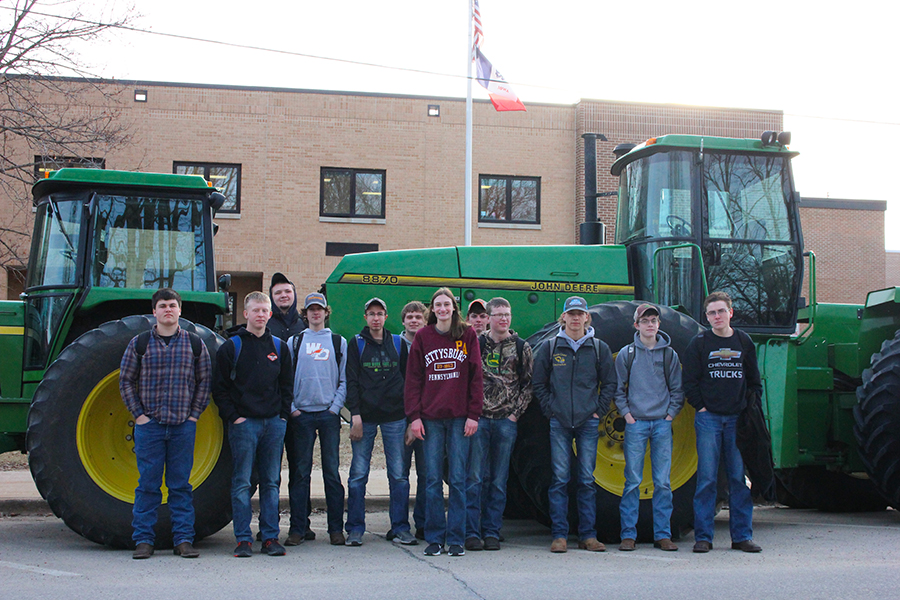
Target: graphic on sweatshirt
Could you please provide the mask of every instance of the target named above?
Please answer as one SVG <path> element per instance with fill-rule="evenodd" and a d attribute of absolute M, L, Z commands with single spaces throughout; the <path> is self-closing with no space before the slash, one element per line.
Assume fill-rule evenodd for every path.
<path fill-rule="evenodd" d="M 433 381 L 455 379 L 460 377 L 460 368 L 467 358 L 467 349 L 465 343 L 460 340 L 456 342 L 456 348 L 438 348 L 429 352 L 425 356 L 425 361 L 426 369 L 431 368 L 434 372 L 428 374 L 428 380 Z"/>
<path fill-rule="evenodd" d="M 743 379 L 743 367 L 741 359 L 742 355 L 741 351 L 726 347 L 710 352 L 708 358 L 708 371 L 710 379 Z"/>
<path fill-rule="evenodd" d="M 330 349 L 324 348 L 317 342 L 308 342 L 305 344 L 306 348 L 306 352 L 307 356 L 313 356 L 313 360 L 322 361 L 327 361 L 330 357 Z"/>

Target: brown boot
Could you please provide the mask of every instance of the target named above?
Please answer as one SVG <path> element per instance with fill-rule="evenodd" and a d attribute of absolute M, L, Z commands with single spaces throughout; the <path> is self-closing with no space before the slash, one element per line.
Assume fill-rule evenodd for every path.
<path fill-rule="evenodd" d="M 624 538 L 621 542 L 619 548 L 620 551 L 633 551 L 636 549 L 635 540 L 630 538 Z"/>
<path fill-rule="evenodd" d="M 666 551 L 677 551 L 678 547 L 671 539 L 667 538 L 663 538 L 654 542 L 654 547 Z"/>
<path fill-rule="evenodd" d="M 154 551 L 154 546 L 148 543 L 138 543 L 133 553 L 133 559 L 148 559 L 153 555 Z"/>
<path fill-rule="evenodd" d="M 564 538 L 557 538 L 552 541 L 550 550 L 554 553 L 563 553 L 567 552 L 567 540 Z"/>
<path fill-rule="evenodd" d="M 191 542 L 183 542 L 174 547 L 173 552 L 176 556 L 181 556 L 184 558 L 195 558 L 199 557 L 200 553 L 192 546 Z"/>
<path fill-rule="evenodd" d="M 581 541 L 579 541 L 578 548 L 594 552 L 604 552 L 606 549 L 605 545 L 597 540 L 598 539 L 592 537 Z"/>

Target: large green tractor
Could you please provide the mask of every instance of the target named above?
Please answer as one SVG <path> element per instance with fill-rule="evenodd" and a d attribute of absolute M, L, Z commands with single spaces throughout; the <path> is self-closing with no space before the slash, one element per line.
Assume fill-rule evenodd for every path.
<path fill-rule="evenodd" d="M 578 294 L 589 300 L 594 328 L 615 352 L 632 340 L 631 314 L 637 301 L 650 300 L 663 306 L 662 326 L 679 352 L 701 328 L 702 301 L 710 290 L 726 290 L 734 300 L 734 324 L 751 334 L 757 346 L 764 386 L 763 406 L 770 430 L 780 499 L 784 504 L 834 511 L 875 510 L 900 503 L 900 289 L 871 291 L 864 306 L 818 304 L 815 295 L 815 256 L 804 252 L 791 160 L 797 153 L 788 149 L 789 135 L 766 132 L 759 140 L 670 135 L 619 148 L 611 171 L 619 180 L 616 245 L 512 247 L 459 247 L 346 255 L 325 284 L 334 312 L 333 327 L 344 336 L 354 335 L 363 324 L 362 307 L 366 299 L 377 295 L 391 307 L 387 328 L 400 331 L 399 309 L 411 299 L 426 301 L 437 286 L 451 287 L 465 305 L 473 299 L 502 295 L 512 303 L 514 328 L 535 345 L 555 333 L 555 321 L 567 296 Z M 512 463 L 508 512 L 546 519 L 549 478 L 549 425 L 535 405 L 522 418 Z M 610 542 L 619 539 L 618 501 L 624 485 L 623 421 L 614 406 L 602 421 L 596 471 L 599 537 Z M 674 492 L 673 532 L 683 533 L 691 528 L 696 457 L 692 410 L 688 406 L 675 421 L 672 485 Z M 653 490 L 648 461 L 641 487 L 641 539 L 652 540 L 650 502 Z M 810 286 L 806 298 L 802 286 L 808 257 Z M 593 140 L 589 139 L 584 153 L 592 165 Z M 591 238 L 595 223 L 582 228 L 582 238 Z M 597 196 L 589 177 L 586 196 Z"/>
<path fill-rule="evenodd" d="M 227 307 L 227 296 L 217 290 L 213 257 L 213 211 L 221 206 L 225 198 L 198 176 L 151 174 L 81 169 L 63 169 L 34 184 L 35 226 L 23 301 L 0 301 L 0 452 L 26 449 L 36 486 L 54 512 L 73 530 L 96 542 L 124 548 L 131 545 L 131 513 L 138 474 L 133 449 L 133 419 L 120 398 L 118 384 L 119 363 L 131 337 L 152 326 L 150 299 L 156 289 L 172 286 L 184 297 L 182 328 L 197 332 L 213 354 L 222 340 L 210 330 Z M 192 477 L 198 538 L 216 532 L 230 522 L 230 458 L 221 421 L 213 404 L 200 416 Z M 157 542 L 162 548 L 172 543 L 167 509 L 161 513 Z"/>

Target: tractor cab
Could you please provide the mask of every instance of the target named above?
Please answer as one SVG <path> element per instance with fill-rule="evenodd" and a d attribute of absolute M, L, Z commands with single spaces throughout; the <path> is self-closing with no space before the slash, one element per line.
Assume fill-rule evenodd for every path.
<path fill-rule="evenodd" d="M 212 258 L 211 211 L 219 207 L 224 197 L 198 176 L 138 173 L 88 169 L 61 169 L 34 184 L 35 224 L 25 295 L 24 369 L 42 371 L 62 347 L 62 343 L 105 321 L 146 312 L 154 290 L 169 286 L 182 292 L 186 302 L 191 302 L 183 314 L 188 319 L 212 325 L 214 320 L 205 317 L 222 309 L 198 307 L 223 303 L 222 298 L 205 299 L 204 293 L 217 289 Z"/>
<path fill-rule="evenodd" d="M 709 291 L 726 291 L 733 300 L 733 324 L 753 333 L 792 333 L 795 329 L 803 274 L 802 241 L 798 209 L 799 195 L 794 189 L 790 161 L 797 153 L 788 150 L 789 134 L 767 132 L 758 140 L 679 135 L 665 135 L 621 152 L 610 172 L 620 178 L 616 242 L 625 246 L 636 298 L 671 306 L 681 306 L 699 322 L 705 322 L 701 317 L 703 300 Z"/>

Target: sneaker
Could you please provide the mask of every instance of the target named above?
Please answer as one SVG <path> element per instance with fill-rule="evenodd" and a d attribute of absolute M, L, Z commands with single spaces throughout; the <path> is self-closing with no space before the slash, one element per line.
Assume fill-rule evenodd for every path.
<path fill-rule="evenodd" d="M 677 551 L 678 547 L 670 538 L 664 538 L 654 541 L 654 547 L 660 549 L 664 551 Z"/>
<path fill-rule="evenodd" d="M 552 541 L 550 551 L 554 553 L 563 553 L 567 552 L 567 540 L 564 538 L 557 538 Z"/>
<path fill-rule="evenodd" d="M 356 547 L 362 545 L 363 531 L 353 531 L 348 533 L 345 543 L 346 546 L 352 546 Z"/>
<path fill-rule="evenodd" d="M 483 545 L 485 551 L 495 551 L 500 550 L 500 542 L 499 538 L 489 536 L 484 538 L 484 547 Z"/>
<path fill-rule="evenodd" d="M 592 537 L 584 540 L 579 541 L 578 548 L 594 552 L 604 552 L 606 549 L 604 543 L 599 542 L 596 538 Z"/>
<path fill-rule="evenodd" d="M 744 552 L 752 553 L 756 553 L 761 552 L 762 548 L 751 540 L 745 540 L 741 542 L 732 542 L 732 549 L 740 550 Z"/>
<path fill-rule="evenodd" d="M 465 555 L 465 548 L 461 545 L 450 545 L 449 547 L 448 554 L 452 557 L 459 557 Z"/>
<path fill-rule="evenodd" d="M 290 533 L 287 538 L 284 544 L 286 546 L 297 546 L 301 544 L 305 541 L 305 537 L 303 534 L 295 533 Z"/>
<path fill-rule="evenodd" d="M 418 540 L 411 534 L 409 530 L 404 530 L 396 533 L 392 533 L 392 538 L 391 538 L 394 543 L 398 543 L 402 545 L 418 545 Z"/>
<path fill-rule="evenodd" d="M 443 550 L 442 545 L 436 543 L 432 543 L 427 546 L 424 552 L 424 555 L 429 556 L 437 556 L 441 554 Z"/>
<path fill-rule="evenodd" d="M 263 542 L 260 552 L 265 553 L 270 556 L 284 556 L 286 552 L 285 548 L 278 542 L 277 538 L 272 538 Z"/>
<path fill-rule="evenodd" d="M 252 546 L 251 542 L 242 541 L 238 543 L 238 544 L 233 553 L 234 557 L 239 557 L 243 558 L 252 556 Z"/>
<path fill-rule="evenodd" d="M 303 535 L 303 539 L 306 541 L 314 541 L 316 538 L 316 534 L 313 530 L 309 529 L 307 529 L 307 530 Z"/>
<path fill-rule="evenodd" d="M 385 539 L 388 541 L 393 541 L 396 537 L 396 535 L 393 530 L 391 530 L 386 534 Z"/>
<path fill-rule="evenodd" d="M 465 540 L 465 549 L 472 551 L 480 551 L 484 549 L 484 545 L 483 541 L 479 538 L 475 537 L 470 537 Z"/>
<path fill-rule="evenodd" d="M 133 559 L 139 560 L 140 559 L 148 559 L 153 555 L 154 551 L 154 545 L 147 543 L 138 543 L 133 553 Z"/>
<path fill-rule="evenodd" d="M 711 542 L 705 541 L 697 541 L 693 547 L 693 553 L 706 553 L 712 550 L 713 546 Z"/>
<path fill-rule="evenodd" d="M 417 528 L 416 532 L 415 533 L 415 538 L 418 540 L 425 541 L 425 535 L 424 528 Z"/>
<path fill-rule="evenodd" d="M 621 551 L 634 551 L 636 548 L 635 540 L 630 538 L 623 538 L 620 544 L 619 549 Z"/>
<path fill-rule="evenodd" d="M 337 531 L 339 532 L 333 532 L 329 534 L 330 538 L 330 545 L 345 545 L 346 540 L 344 536 L 343 532 Z"/>
<path fill-rule="evenodd" d="M 173 554 L 177 556 L 181 556 L 184 558 L 196 558 L 200 556 L 200 553 L 192 546 L 191 542 L 182 542 L 174 547 Z"/>

